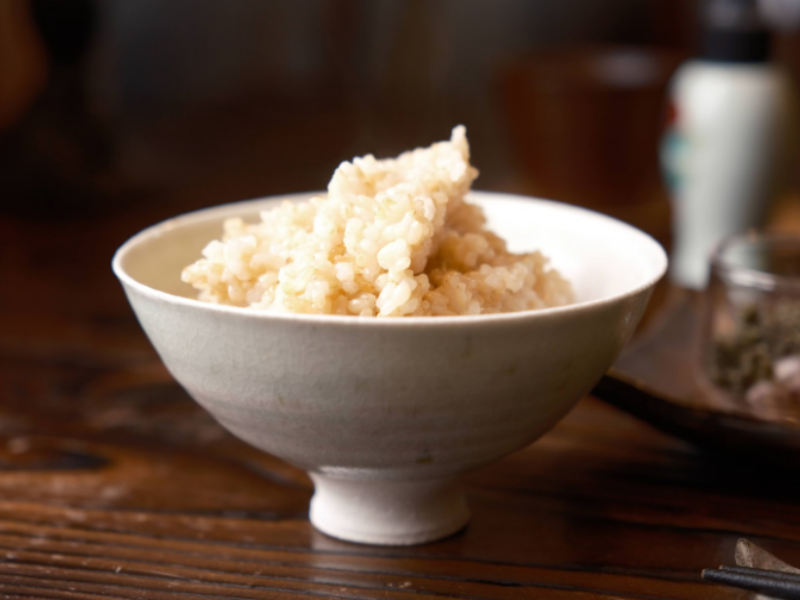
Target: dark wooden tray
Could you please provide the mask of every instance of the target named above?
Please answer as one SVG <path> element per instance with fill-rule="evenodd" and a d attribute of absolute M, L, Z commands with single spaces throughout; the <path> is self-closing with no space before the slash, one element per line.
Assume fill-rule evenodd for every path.
<path fill-rule="evenodd" d="M 754 460 L 770 460 L 800 466 L 800 427 L 791 422 L 769 420 L 744 406 L 722 406 L 704 390 L 696 375 L 695 337 L 698 330 L 701 300 L 698 295 L 688 292 L 676 292 L 651 327 L 630 345 L 593 391 L 593 395 L 637 417 L 662 431 L 684 439 L 706 450 L 731 454 Z"/>

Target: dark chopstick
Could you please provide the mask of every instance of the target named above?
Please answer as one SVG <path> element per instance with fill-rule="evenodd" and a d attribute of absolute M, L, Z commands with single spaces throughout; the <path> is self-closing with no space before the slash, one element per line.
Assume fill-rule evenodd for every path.
<path fill-rule="evenodd" d="M 792 582 L 800 584 L 800 574 L 794 573 L 755 568 L 726 566 L 722 565 L 719 570 L 727 572 L 738 573 L 744 575 L 760 575 L 784 581 Z"/>
<path fill-rule="evenodd" d="M 707 569 L 702 572 L 703 579 L 712 582 L 728 585 L 734 587 L 750 590 L 786 600 L 800 600 L 800 576 L 787 573 L 737 567 L 729 567 L 722 569 Z"/>

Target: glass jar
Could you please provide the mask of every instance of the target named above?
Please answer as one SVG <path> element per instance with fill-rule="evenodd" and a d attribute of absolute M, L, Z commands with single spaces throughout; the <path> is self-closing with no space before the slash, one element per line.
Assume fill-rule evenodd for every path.
<path fill-rule="evenodd" d="M 800 421 L 800 237 L 775 234 L 752 233 L 728 238 L 718 247 L 712 258 L 709 283 L 705 296 L 704 318 L 701 336 L 700 375 L 712 393 L 730 407 L 749 412 L 762 419 Z"/>

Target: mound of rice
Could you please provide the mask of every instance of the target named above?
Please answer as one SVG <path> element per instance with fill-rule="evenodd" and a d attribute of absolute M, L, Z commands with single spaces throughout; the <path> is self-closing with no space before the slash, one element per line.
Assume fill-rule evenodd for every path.
<path fill-rule="evenodd" d="M 572 302 L 571 287 L 539 252 L 518 255 L 507 252 L 504 240 L 484 229 L 485 220 L 481 209 L 463 200 L 478 172 L 469 162 L 469 148 L 464 127 L 454 128 L 450 140 L 404 153 L 395 159 L 377 160 L 371 155 L 340 164 L 328 185 L 328 194 L 303 203 L 285 202 L 274 209 L 262 212 L 260 223 L 248 224 L 239 218 L 225 220 L 222 241 L 211 241 L 203 251 L 203 258 L 182 270 L 182 279 L 200 290 L 199 299 L 208 302 L 252 308 L 260 311 L 391 317 L 409 316 L 478 315 L 559 306 Z"/>

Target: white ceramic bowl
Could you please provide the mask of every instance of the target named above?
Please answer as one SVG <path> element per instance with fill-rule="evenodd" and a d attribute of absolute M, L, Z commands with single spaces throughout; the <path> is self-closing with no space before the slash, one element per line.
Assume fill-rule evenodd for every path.
<path fill-rule="evenodd" d="M 194 301 L 194 289 L 180 281 L 181 269 L 195 260 L 207 242 L 220 236 L 222 219 L 232 216 L 254 218 L 276 198 L 226 205 L 181 216 L 146 229 L 124 244 L 114 256 L 113 267 L 143 328 L 171 373 L 224 427 L 247 442 L 308 471 L 316 486 L 309 513 L 314 526 L 329 535 L 354 542 L 399 545 L 421 543 L 450 535 L 465 525 L 470 515 L 456 477 L 525 446 L 544 434 L 587 393 L 612 363 L 638 324 L 654 285 L 666 270 L 667 260 L 661 246 L 642 232 L 605 216 L 559 203 L 506 195 L 474 192 L 469 198 L 484 208 L 491 229 L 506 239 L 514 252 L 542 249 L 573 283 L 578 302 L 567 307 L 496 315 L 383 319 L 334 316 L 274 315 Z"/>

